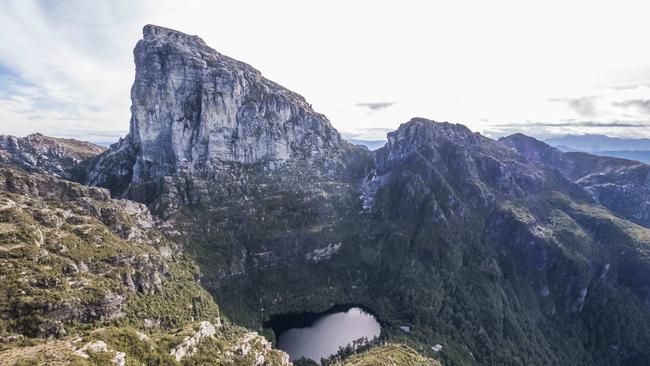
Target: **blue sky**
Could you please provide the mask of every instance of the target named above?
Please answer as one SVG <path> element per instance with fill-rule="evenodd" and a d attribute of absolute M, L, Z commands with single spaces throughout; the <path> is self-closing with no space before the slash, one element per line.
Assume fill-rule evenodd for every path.
<path fill-rule="evenodd" d="M 135 72 L 131 53 L 144 25 L 150 22 L 200 36 L 218 51 L 251 64 L 269 78 L 305 96 L 309 102 L 347 136 L 365 139 L 382 139 L 387 131 L 415 116 L 462 123 L 477 131 L 495 136 L 518 131 L 544 137 L 573 133 L 598 133 L 625 137 L 650 135 L 650 49 L 647 45 L 649 5 L 642 1 L 550 1 L 544 2 L 486 1 L 332 1 L 322 2 L 288 1 L 59 1 L 7 0 L 0 15 L 0 134 L 24 135 L 35 132 L 100 142 L 115 141 L 128 131 L 131 82 Z"/>

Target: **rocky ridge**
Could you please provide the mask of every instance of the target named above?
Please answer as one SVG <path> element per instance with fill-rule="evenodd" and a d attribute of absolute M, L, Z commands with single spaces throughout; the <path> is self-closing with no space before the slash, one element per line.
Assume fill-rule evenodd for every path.
<path fill-rule="evenodd" d="M 0 163 L 10 164 L 21 168 L 29 172 L 48 174 L 68 179 L 72 178 L 75 168 L 81 161 L 101 153 L 107 149 L 103 147 L 79 140 L 49 137 L 36 133 L 22 138 L 6 135 L 0 135 Z"/>
<path fill-rule="evenodd" d="M 531 137 L 521 134 L 517 134 L 499 139 L 500 142 L 514 149 L 531 161 L 541 163 L 556 168 L 565 175 L 590 192 L 597 201 L 612 211 L 631 221 L 650 228 L 650 182 L 649 178 L 650 166 L 636 161 L 594 155 L 578 152 L 563 152 Z"/>

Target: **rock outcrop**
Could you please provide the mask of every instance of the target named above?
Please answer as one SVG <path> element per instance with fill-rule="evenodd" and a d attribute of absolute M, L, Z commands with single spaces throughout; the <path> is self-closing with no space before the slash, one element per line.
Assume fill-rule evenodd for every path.
<path fill-rule="evenodd" d="M 170 353 L 176 360 L 180 362 L 184 357 L 193 355 L 197 353 L 197 348 L 202 339 L 208 337 L 212 337 L 216 334 L 216 329 L 213 324 L 207 321 L 202 321 L 198 326 L 198 328 L 194 334 L 186 336 L 181 343 L 172 349 Z"/>
<path fill-rule="evenodd" d="M 0 307 L 1 324 L 4 329 L 32 336 L 63 336 L 67 334 L 66 328 L 71 322 L 90 323 L 124 317 L 127 300 L 137 294 L 153 295 L 163 289 L 162 281 L 172 277 L 169 267 L 173 261 L 162 259 L 155 246 L 164 242 L 160 234 L 153 230 L 153 221 L 144 205 L 122 200 L 112 200 L 106 189 L 86 186 L 51 176 L 29 174 L 13 168 L 0 167 L 0 264 L 1 268 L 0 293 L 9 300 L 6 307 Z"/>
<path fill-rule="evenodd" d="M 179 251 L 179 247 L 152 216 L 145 205 L 129 201 L 112 199 L 105 188 L 85 186 L 49 175 L 30 174 L 13 167 L 0 166 L 0 297 L 7 299 L 0 304 L 0 363 L 64 365 L 75 364 L 153 364 L 180 365 L 181 358 L 192 364 L 222 365 L 227 364 L 288 365 L 288 355 L 272 348 L 259 336 L 247 343 L 240 340 L 249 331 L 231 325 L 222 330 L 219 310 L 213 299 L 198 283 L 200 275 L 194 263 Z"/>
<path fill-rule="evenodd" d="M 71 139 L 55 138 L 36 133 L 22 138 L 6 135 L 0 135 L 0 163 L 13 165 L 30 172 L 34 172 L 52 175 L 68 179 L 72 178 L 76 166 L 82 161 L 99 154 L 106 150 L 105 148 L 91 143 Z"/>
<path fill-rule="evenodd" d="M 83 179 L 89 184 L 108 187 L 114 195 L 129 197 L 148 203 L 156 200 L 176 179 L 167 177 L 184 177 L 185 183 L 201 186 L 200 180 L 228 180 L 247 168 L 269 171 L 292 165 L 299 165 L 310 173 L 329 176 L 335 175 L 344 164 L 342 160 L 346 152 L 356 148 L 344 141 L 324 116 L 315 112 L 304 98 L 263 77 L 260 72 L 246 64 L 222 55 L 206 45 L 202 39 L 173 30 L 147 24 L 144 28 L 144 37 L 135 48 L 136 75 L 132 90 L 132 114 L 130 131 L 127 137 L 88 164 L 87 175 Z M 157 187 L 157 195 L 146 194 L 142 192 L 147 182 Z M 181 201 L 189 199 L 187 192 L 178 192 L 178 188 L 171 188 Z"/>

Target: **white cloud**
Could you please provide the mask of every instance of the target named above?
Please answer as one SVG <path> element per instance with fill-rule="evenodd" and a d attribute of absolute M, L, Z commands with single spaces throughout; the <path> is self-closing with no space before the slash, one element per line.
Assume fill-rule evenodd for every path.
<path fill-rule="evenodd" d="M 605 122 L 643 120 L 645 90 L 637 85 L 650 81 L 650 49 L 644 46 L 650 27 L 646 2 L 549 1 L 534 4 L 517 1 L 400 2 L 366 1 L 305 2 L 301 1 L 141 1 L 45 1 L 19 0 L 6 2 L 0 15 L 0 76 L 6 68 L 26 86 L 0 84 L 0 133 L 24 134 L 38 130 L 45 133 L 87 135 L 89 131 L 123 131 L 128 128 L 130 87 L 134 73 L 132 50 L 144 24 L 153 23 L 200 35 L 207 43 L 223 53 L 242 60 L 261 70 L 264 75 L 305 96 L 318 111 L 328 116 L 336 127 L 347 132 L 378 128 L 391 129 L 415 116 L 464 123 L 476 131 L 490 131 L 503 124 L 521 124 L 522 130 L 529 121 L 556 123 L 568 120 Z M 582 124 L 565 131 L 588 132 L 606 130 L 612 134 L 626 134 L 633 128 L 593 127 Z M 389 101 L 396 104 L 371 111 L 354 105 L 361 101 Z M 552 101 L 568 97 L 578 101 L 586 96 L 581 114 L 565 102 Z M 584 116 L 593 103 L 592 116 Z M 612 104 L 616 99 L 628 104 Z M 632 88 L 614 89 L 622 85 Z"/>
<path fill-rule="evenodd" d="M 630 88 L 623 89 L 607 88 L 599 88 L 583 89 L 575 91 L 571 94 L 558 97 L 550 98 L 549 101 L 559 107 L 562 114 L 561 118 L 541 120 L 529 120 L 525 123 L 495 123 L 484 130 L 488 135 L 501 136 L 517 132 L 521 132 L 542 138 L 558 136 L 569 134 L 581 134 L 590 133 L 624 137 L 648 137 L 648 127 L 650 127 L 650 87 L 643 85 Z"/>
<path fill-rule="evenodd" d="M 128 1 L 116 2 L 103 2 L 62 1 L 55 3 L 27 1 L 8 2 L 0 15 L 0 65 L 12 75 L 4 77 L 6 83 L 0 87 L 0 127 L 3 133 L 24 134 L 39 131 L 53 135 L 74 134 L 79 130 L 79 137 L 94 137 L 82 131 L 128 130 L 129 117 L 129 91 L 133 76 L 131 49 L 138 37 L 136 32 L 141 26 L 129 15 L 138 12 Z"/>

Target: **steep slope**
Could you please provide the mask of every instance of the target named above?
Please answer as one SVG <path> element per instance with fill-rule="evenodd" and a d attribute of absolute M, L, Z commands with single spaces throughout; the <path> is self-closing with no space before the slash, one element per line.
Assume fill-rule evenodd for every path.
<path fill-rule="evenodd" d="M 16 169 L 2 166 L 0 170 L 0 296 L 4 299 L 0 307 L 0 357 L 2 364 L 105 364 L 206 364 L 221 365 L 228 362 L 243 362 L 254 364 L 256 358 L 269 365 L 289 364 L 286 355 L 272 349 L 263 338 L 231 324 L 221 316 L 210 295 L 198 285 L 199 272 L 191 260 L 178 251 L 178 246 L 164 237 L 144 205 L 125 200 L 111 200 L 108 191 L 37 174 L 27 174 Z"/>
<path fill-rule="evenodd" d="M 584 177 L 576 182 L 588 189 L 598 200 L 605 207 L 625 218 L 631 221 L 646 227 L 650 227 L 650 166 L 645 164 L 636 164 L 613 171 L 597 172 Z"/>
<path fill-rule="evenodd" d="M 518 151 L 530 161 L 537 162 L 556 168 L 569 178 L 585 188 L 603 205 L 612 211 L 631 221 L 650 228 L 650 181 L 648 177 L 650 166 L 636 161 L 594 155 L 578 152 L 563 152 L 531 137 L 520 134 L 516 134 L 499 139 L 500 142 Z"/>
<path fill-rule="evenodd" d="M 629 225 L 620 219 L 615 225 L 606 223 L 615 217 L 598 207 L 580 187 L 573 185 L 557 172 L 542 165 L 535 165 L 496 142 L 471 132 L 463 126 L 415 119 L 389 134 L 389 143 L 376 154 L 377 166 L 364 190 L 364 202 L 375 227 L 390 227 L 390 235 L 395 236 L 395 249 L 384 259 L 387 273 L 394 266 L 393 272 L 402 278 L 395 280 L 395 289 L 383 289 L 393 300 L 400 299 L 397 308 L 412 310 L 414 319 L 404 319 L 417 333 L 418 327 L 431 322 L 443 345 L 451 334 L 462 339 L 480 364 L 566 364 L 579 363 L 596 364 L 604 362 L 593 357 L 603 351 L 592 349 L 591 331 L 567 333 L 566 325 L 591 328 L 594 313 L 616 316 L 616 312 L 606 307 L 585 310 L 595 299 L 586 295 L 603 290 L 626 293 L 632 289 L 638 296 L 636 313 L 642 319 L 648 319 L 648 309 L 638 303 L 648 301 L 647 284 L 640 273 L 624 275 L 629 267 L 648 274 L 648 253 L 647 230 L 631 225 L 629 230 L 617 229 L 617 225 Z M 648 328 L 629 332 L 647 345 Z M 625 358 L 607 358 L 604 364 L 621 362 Z M 406 283 L 423 282 L 425 277 L 434 282 L 419 286 Z M 629 258 L 620 252 L 637 252 L 639 257 Z M 612 247 L 613 236 L 625 249 Z M 604 267 L 611 271 L 607 280 L 602 279 Z M 607 262 L 625 261 L 615 268 Z M 432 308 L 436 311 L 428 316 L 423 309 Z M 635 343 L 628 340 L 620 343 L 629 345 Z M 527 354 L 525 360 L 516 357 Z"/>
<path fill-rule="evenodd" d="M 71 139 L 55 138 L 36 133 L 23 138 L 5 135 L 0 135 L 0 163 L 11 164 L 27 171 L 48 174 L 68 179 L 72 177 L 75 166 L 82 161 L 99 154 L 107 149 L 87 142 Z"/>
<path fill-rule="evenodd" d="M 344 141 L 324 116 L 314 112 L 304 98 L 262 77 L 261 73 L 248 65 L 220 54 L 205 44 L 199 37 L 148 24 L 143 31 L 144 37 L 134 49 L 136 76 L 132 91 L 132 117 L 129 135 L 117 145 L 88 163 L 88 175 L 80 178 L 84 182 L 109 188 L 115 196 L 130 197 L 142 202 L 153 203 L 152 207 L 174 208 L 181 204 L 198 204 L 215 198 L 205 185 L 211 181 L 230 181 L 239 179 L 251 170 L 271 174 L 277 170 L 292 170 L 301 175 L 333 177 L 343 175 L 348 152 L 363 150 Z"/>

